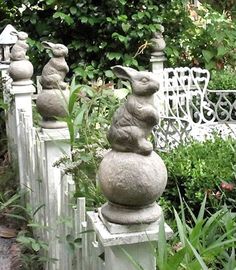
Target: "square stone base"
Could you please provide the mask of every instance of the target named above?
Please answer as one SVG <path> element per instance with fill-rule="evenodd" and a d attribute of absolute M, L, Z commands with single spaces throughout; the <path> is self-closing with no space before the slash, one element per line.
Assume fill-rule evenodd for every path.
<path fill-rule="evenodd" d="M 95 231 L 100 242 L 102 243 L 103 247 L 115 246 L 140 243 L 158 241 L 159 227 L 159 221 L 152 223 L 154 224 L 138 225 L 133 225 L 129 226 L 125 225 L 121 225 L 108 222 L 102 218 L 100 218 L 98 213 L 92 212 L 87 212 L 88 220 L 92 227 Z M 173 232 L 169 226 L 165 223 L 165 231 L 167 240 L 173 236 Z"/>

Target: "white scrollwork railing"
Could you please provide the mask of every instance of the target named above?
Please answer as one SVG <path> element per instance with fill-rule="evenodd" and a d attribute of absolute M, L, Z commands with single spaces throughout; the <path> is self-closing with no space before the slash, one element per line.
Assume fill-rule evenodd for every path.
<path fill-rule="evenodd" d="M 207 88 L 210 77 L 209 71 L 205 69 L 197 68 L 179 67 L 181 68 L 167 68 L 163 70 L 163 85 L 160 91 L 158 92 L 156 101 L 160 116 L 160 122 L 154 129 L 155 141 L 157 148 L 162 150 L 177 145 L 179 142 L 184 141 L 191 135 L 193 138 L 195 133 L 199 138 L 199 132 L 203 133 L 204 127 L 210 136 L 210 131 L 217 131 L 217 125 L 221 125 L 220 129 L 223 134 L 229 133 L 230 128 L 226 125 L 230 125 L 236 121 L 236 90 L 231 90 L 227 91 L 223 90 L 208 90 Z M 224 132 L 224 126 L 227 131 L 228 132 Z"/>

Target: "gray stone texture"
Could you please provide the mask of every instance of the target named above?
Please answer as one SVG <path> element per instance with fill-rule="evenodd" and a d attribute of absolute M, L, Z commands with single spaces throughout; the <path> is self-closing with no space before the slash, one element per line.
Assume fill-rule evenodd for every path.
<path fill-rule="evenodd" d="M 45 48 L 50 49 L 52 53 L 52 57 L 44 67 L 42 71 L 42 75 L 40 79 L 40 82 L 42 86 L 42 91 L 39 95 L 36 102 L 37 108 L 43 119 L 40 127 L 51 129 L 58 128 L 63 128 L 67 127 L 66 122 L 58 121 L 58 118 L 62 118 L 66 117 L 67 113 L 66 107 L 69 97 L 69 92 L 67 88 L 67 83 L 64 82 L 65 77 L 69 70 L 69 68 L 64 58 L 68 55 L 68 48 L 62 44 L 56 44 L 49 42 L 44 41 L 43 44 Z"/>
<path fill-rule="evenodd" d="M 12 48 L 10 55 L 11 62 L 9 68 L 9 74 L 10 76 L 13 80 L 13 85 L 25 85 L 32 84 L 31 78 L 33 74 L 33 66 L 29 60 L 28 61 L 28 57 L 26 54 L 29 47 L 27 43 L 28 34 L 24 32 L 12 32 L 12 35 L 16 35 L 18 39 L 15 44 Z"/>
<path fill-rule="evenodd" d="M 121 205 L 135 207 L 141 207 L 152 203 L 161 196 L 165 188 L 167 180 L 167 170 L 161 158 L 154 152 L 147 156 L 134 153 L 126 153 L 112 150 L 106 154 L 100 165 L 98 173 L 98 177 L 100 181 L 100 186 L 103 193 L 110 202 Z"/>
<path fill-rule="evenodd" d="M 132 94 L 127 99 L 124 105 L 119 108 L 114 114 L 113 121 L 109 130 L 107 137 L 111 145 L 112 149 L 123 152 L 135 152 L 144 155 L 148 155 L 152 152 L 153 148 L 152 144 L 147 139 L 152 130 L 153 126 L 157 124 L 159 118 L 157 110 L 154 105 L 154 94 L 159 88 L 159 84 L 158 82 L 152 73 L 143 71 L 139 72 L 131 68 L 118 66 L 111 68 L 118 78 L 126 79 L 130 81 L 132 88 Z"/>

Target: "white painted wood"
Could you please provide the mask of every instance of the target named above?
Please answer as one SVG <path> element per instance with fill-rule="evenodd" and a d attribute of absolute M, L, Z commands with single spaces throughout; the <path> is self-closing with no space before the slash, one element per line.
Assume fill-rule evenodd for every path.
<path fill-rule="evenodd" d="M 22 145 L 20 142 L 20 113 L 23 112 L 28 116 L 27 124 L 30 129 L 33 125 L 32 116 L 32 94 L 35 90 L 35 88 L 31 85 L 23 85 L 21 86 L 13 86 L 10 90 L 10 94 L 12 95 L 13 99 L 10 105 L 9 115 L 9 119 L 13 124 L 9 130 L 8 130 L 11 134 L 10 136 L 13 140 L 13 144 L 11 147 L 13 152 L 17 151 L 17 159 L 19 170 L 19 175 L 20 183 L 22 188 L 25 188 L 24 184 L 25 184 L 24 174 L 22 169 L 20 168 L 23 168 L 23 161 L 24 157 L 22 153 Z M 15 146 L 16 144 L 16 148 L 15 150 Z"/>
<path fill-rule="evenodd" d="M 156 266 L 155 251 L 153 247 L 155 244 L 149 242 L 141 243 L 132 244 L 117 246 L 105 247 L 105 270 L 119 270 L 123 269 L 134 270 L 140 269 L 151 270 L 155 270 Z"/>
<path fill-rule="evenodd" d="M 82 234 L 81 234 L 83 230 L 82 225 L 85 222 L 86 218 L 86 213 L 85 198 L 81 197 L 82 198 L 77 198 L 77 202 L 76 209 L 74 209 L 75 223 L 75 236 L 76 240 L 78 237 L 82 242 L 83 236 Z M 82 244 L 81 242 L 81 246 L 75 251 L 76 253 L 75 257 L 76 265 L 76 266 L 75 270 L 82 270 Z"/>
<path fill-rule="evenodd" d="M 87 218 L 93 225 L 93 229 L 94 229 L 96 233 L 98 238 L 104 247 L 111 246 L 115 246 L 119 245 L 128 244 L 140 243 L 150 241 L 157 241 L 158 239 L 158 235 L 159 229 L 158 225 L 155 229 L 149 230 L 145 230 L 138 232 L 125 233 L 121 233 L 111 234 L 105 226 L 99 217 L 97 213 L 90 211 L 88 212 L 87 213 Z M 168 225 L 165 226 L 166 238 L 168 239 L 171 237 L 173 233 L 171 229 Z"/>
<path fill-rule="evenodd" d="M 155 247 L 158 240 L 159 227 L 158 225 L 150 230 L 146 229 L 138 232 L 132 232 L 132 228 L 130 233 L 110 233 L 103 223 L 101 219 L 99 218 L 98 213 L 92 212 L 87 212 L 87 217 L 88 223 L 94 230 L 97 236 L 97 241 L 93 241 L 93 247 L 96 247 L 99 242 L 104 247 L 105 263 L 99 262 L 100 266 L 99 267 L 103 266 L 105 270 L 113 270 L 124 269 L 135 270 L 137 269 L 154 270 L 156 269 L 155 252 Z M 169 226 L 165 224 L 165 231 L 167 239 L 171 237 L 173 233 Z M 91 265 L 94 266 L 94 262 L 98 262 L 97 258 L 93 256 L 93 260 Z M 86 268 L 90 270 L 96 270 L 93 268 Z M 141 268 L 136 268 L 138 264 Z M 127 227 L 126 225 L 125 231 L 127 231 Z M 118 231 L 120 231 L 120 227 L 118 227 Z M 143 228 L 141 224 L 140 229 Z M 97 253 L 98 256 L 98 252 L 94 252 Z"/>
<path fill-rule="evenodd" d="M 86 232 L 87 230 L 87 222 L 82 222 L 82 251 L 82 270 L 89 270 L 88 265 L 88 240 L 87 236 L 88 236 Z"/>
<path fill-rule="evenodd" d="M 87 219 L 87 254 L 86 261 L 87 259 L 87 269 L 90 270 L 94 270 L 94 269 L 96 262 L 96 253 L 94 249 L 94 244 L 96 241 L 96 233 L 92 230 L 94 229 L 93 226 L 91 219 Z"/>
<path fill-rule="evenodd" d="M 58 260 L 54 263 L 49 263 L 49 270 L 55 270 L 60 269 L 60 261 L 66 261 L 68 263 L 69 258 L 65 256 L 65 252 L 60 252 L 61 244 L 59 243 L 60 237 L 59 233 L 61 228 L 60 220 L 59 219 L 64 207 L 67 207 L 68 199 L 68 191 L 64 192 L 63 188 L 67 187 L 67 183 L 62 182 L 62 172 L 60 168 L 54 166 L 56 161 L 58 161 L 65 154 L 70 156 L 69 134 L 67 129 L 61 130 L 54 130 L 44 129 L 37 134 L 44 145 L 45 167 L 46 171 L 45 176 L 43 179 L 45 182 L 47 201 L 46 208 L 46 213 L 48 220 L 47 222 L 50 229 L 49 234 L 49 256 Z M 65 236 L 66 230 L 64 226 L 62 233 L 64 233 L 61 237 L 65 239 L 66 235 Z M 64 201 L 62 206 L 61 201 Z M 63 254 L 62 260 L 60 259 Z"/>

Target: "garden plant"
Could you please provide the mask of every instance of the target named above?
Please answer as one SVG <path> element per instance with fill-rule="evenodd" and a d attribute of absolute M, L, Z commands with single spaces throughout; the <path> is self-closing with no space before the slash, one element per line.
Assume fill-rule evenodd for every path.
<path fill-rule="evenodd" d="M 0 30 L 9 22 L 29 33 L 30 55 L 38 74 L 46 60 L 41 43 L 50 37 L 54 42 L 67 44 L 70 51 L 68 62 L 72 71 L 68 78 L 70 85 L 70 97 L 68 102 L 67 115 L 65 119 L 69 130 L 72 153 L 72 160 L 65 156 L 54 165 L 64 167 L 66 173 L 72 174 L 76 185 L 75 197 L 86 197 L 88 209 L 93 209 L 101 205 L 105 200 L 96 183 L 96 173 L 100 162 L 109 145 L 106 136 L 113 114 L 119 105 L 124 102 L 130 90 L 130 86 L 126 82 L 116 81 L 110 67 L 115 64 L 127 65 L 141 70 L 148 69 L 150 41 L 154 33 L 160 29 L 160 23 L 165 27 L 167 66 L 201 66 L 211 70 L 212 80 L 209 85 L 209 89 L 235 89 L 235 46 L 236 42 L 235 25 L 235 7 L 233 1 L 203 1 L 201 8 L 196 10 L 184 1 L 175 0 L 169 1 L 128 1 L 124 0 L 114 1 L 66 1 L 48 0 L 10 1 L 0 2 Z M 190 141 L 181 145 L 167 153 L 161 153 L 168 170 L 169 177 L 168 186 L 160 201 L 166 216 L 166 222 L 172 226 L 175 233 L 171 241 L 165 239 L 164 220 L 161 221 L 160 234 L 157 250 L 157 269 L 162 270 L 176 269 L 181 270 L 219 269 L 232 270 L 236 268 L 235 254 L 236 190 L 236 138 L 223 139 L 216 135 L 213 139 L 202 142 Z M 50 259 L 38 252 L 47 250 L 47 245 L 32 235 L 31 228 L 37 228 L 38 224 L 34 223 L 34 215 L 40 209 L 31 209 L 30 205 L 22 207 L 20 202 L 23 194 L 14 194 L 16 190 L 13 169 L 7 168 L 6 149 L 6 140 L 4 124 L 4 113 L 5 105 L 0 97 L 1 118 L 0 143 L 0 179 L 0 216 L 17 221 L 19 232 L 17 240 L 25 250 L 23 261 L 25 269 L 34 269 L 36 262 L 40 263 Z M 70 245 L 76 245 L 76 240 L 68 238 Z M 38 119 L 36 111 L 33 116 Z M 13 185 L 8 184 L 11 180 Z"/>

